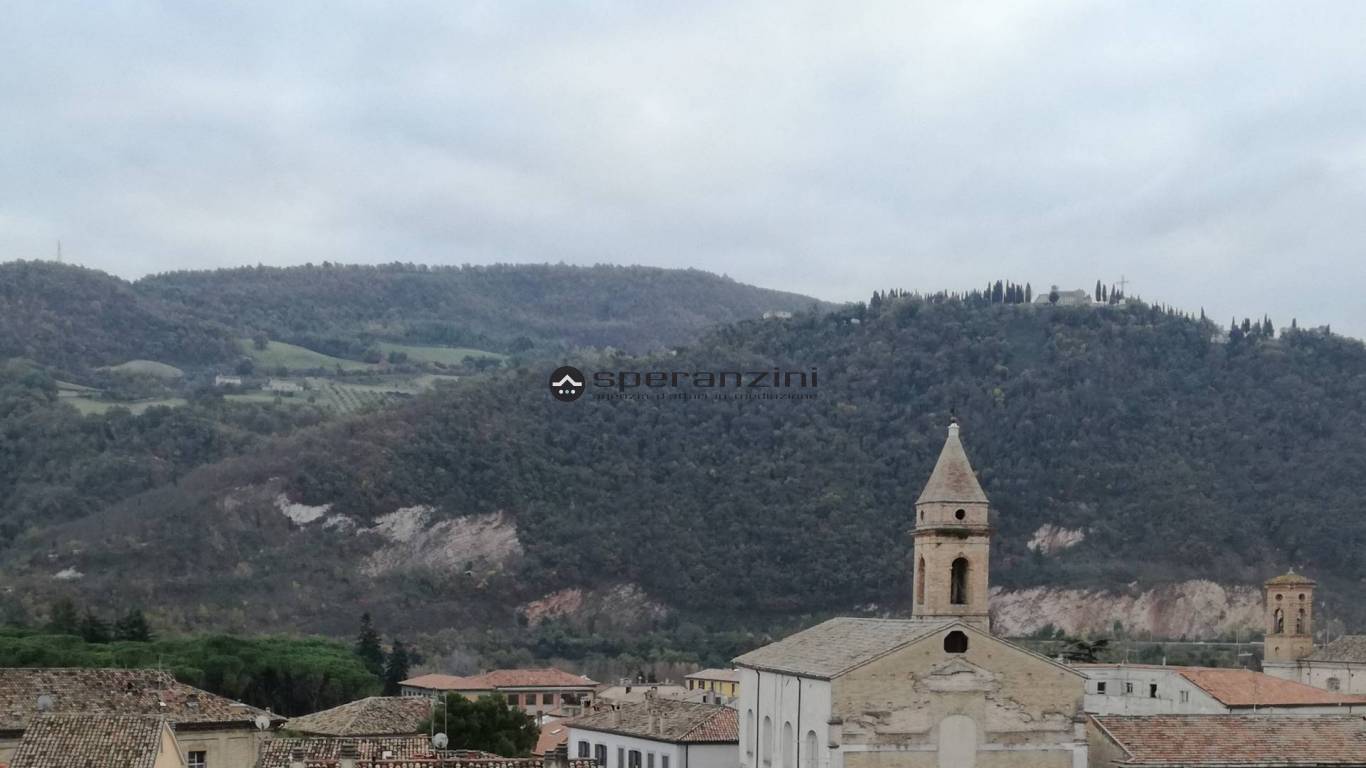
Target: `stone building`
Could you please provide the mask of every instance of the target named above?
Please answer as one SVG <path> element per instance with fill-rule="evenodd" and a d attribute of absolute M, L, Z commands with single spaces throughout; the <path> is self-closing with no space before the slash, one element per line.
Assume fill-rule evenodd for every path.
<path fill-rule="evenodd" d="M 1313 609 L 1315 581 L 1292 571 L 1265 582 L 1266 635 L 1265 639 L 1263 669 L 1267 674 L 1334 692 L 1349 694 L 1366 695 L 1366 635 L 1344 635 L 1316 649 L 1313 641 L 1314 619 Z"/>
<path fill-rule="evenodd" d="M 741 673 L 739 704 L 739 765 L 745 768 L 884 768 L 943 767 L 1082 768 L 1087 765 L 1087 741 L 1082 705 L 1086 682 L 1083 673 L 990 635 L 987 605 L 989 578 L 989 502 L 973 473 L 954 423 L 914 512 L 913 619 L 836 618 L 736 658 Z"/>

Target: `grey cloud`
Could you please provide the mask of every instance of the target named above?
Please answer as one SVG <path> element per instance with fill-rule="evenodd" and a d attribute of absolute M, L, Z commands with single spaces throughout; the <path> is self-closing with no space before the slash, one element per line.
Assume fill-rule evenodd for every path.
<path fill-rule="evenodd" d="M 875 288 L 962 289 L 999 277 L 1085 287 L 1126 274 L 1144 296 L 1220 317 L 1260 313 L 1366 335 L 1366 304 L 1359 299 L 1366 190 L 1366 75 L 1360 44 L 1366 5 L 1340 1 L 1294 6 L 1256 3 L 621 3 L 205 4 L 133 2 L 107 5 L 47 3 L 11 7 L 0 43 L 0 258 L 48 257 L 60 237 L 70 259 L 130 277 L 173 268 L 318 261 L 611 261 L 706 268 L 750 282 L 836 299 L 864 298 Z"/>

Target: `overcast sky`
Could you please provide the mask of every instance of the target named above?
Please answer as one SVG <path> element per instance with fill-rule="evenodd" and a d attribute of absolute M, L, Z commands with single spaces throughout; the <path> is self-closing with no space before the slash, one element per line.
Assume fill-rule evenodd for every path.
<path fill-rule="evenodd" d="M 67 260 L 133 277 L 168 269 L 334 261 L 634 263 L 713 270 L 752 283 L 838 300 L 865 298 L 874 288 L 960 289 L 998 278 L 1088 288 L 1128 276 L 1132 293 L 1221 317 L 1263 313 L 1366 337 L 1366 3 L 1064 2 L 639 2 L 230 3 L 44 2 L 7 3 L 0 29 L 0 258 L 51 258 L 60 237 Z"/>

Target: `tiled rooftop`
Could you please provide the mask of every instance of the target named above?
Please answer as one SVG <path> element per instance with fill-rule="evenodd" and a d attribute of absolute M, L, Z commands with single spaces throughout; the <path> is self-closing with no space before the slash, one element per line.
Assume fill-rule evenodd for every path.
<path fill-rule="evenodd" d="M 1306 658 L 1310 661 L 1318 661 L 1366 663 L 1366 635 L 1344 635 L 1322 647 Z"/>
<path fill-rule="evenodd" d="M 166 723 L 163 719 L 155 716 L 117 715 L 48 715 L 35 717 L 25 732 L 16 752 L 9 764 L 11 768 L 152 768 L 159 752 Z"/>
<path fill-rule="evenodd" d="M 256 768 L 289 768 L 292 754 L 297 750 L 309 766 L 334 764 L 340 757 L 344 746 L 350 745 L 356 747 L 356 755 L 361 761 L 432 760 L 439 758 L 452 760 L 493 759 L 498 757 L 488 753 L 465 750 L 435 750 L 428 735 L 395 737 L 346 738 L 330 737 L 280 738 L 263 743 Z"/>
<path fill-rule="evenodd" d="M 739 682 L 740 674 L 738 670 L 730 669 L 709 668 L 697 671 L 686 676 L 686 678 L 701 680 L 708 680 L 732 682 Z"/>
<path fill-rule="evenodd" d="M 572 687 L 589 688 L 596 687 L 597 683 L 589 678 L 552 667 L 545 668 L 496 670 L 468 677 L 439 674 L 422 675 L 402 681 L 401 685 L 445 691 L 490 691 L 500 689 L 525 688 L 559 688 Z"/>
<path fill-rule="evenodd" d="M 1293 767 L 1366 766 L 1366 720 L 1359 716 L 1316 716 L 1216 715 L 1092 716 L 1092 720 L 1128 754 L 1119 765 L 1171 768 L 1248 768 L 1268 766 Z"/>
<path fill-rule="evenodd" d="M 339 736 L 371 736 L 408 735 L 419 733 L 419 726 L 430 714 L 433 703 L 429 697 L 369 697 L 316 713 L 290 719 L 285 726 L 290 731 L 307 734 Z"/>
<path fill-rule="evenodd" d="M 400 685 L 442 691 L 487 691 L 492 689 L 483 679 L 475 677 L 466 677 L 434 673 L 416 676 L 402 681 Z"/>
<path fill-rule="evenodd" d="M 903 645 L 927 635 L 950 622 L 944 619 L 916 620 L 871 619 L 843 617 L 832 619 L 736 658 L 735 663 L 741 666 L 825 679 L 829 679 Z"/>
<path fill-rule="evenodd" d="M 654 704 L 655 716 L 651 718 L 651 705 L 647 703 L 625 703 L 617 710 L 603 710 L 568 721 L 569 727 L 631 736 L 672 743 L 721 743 L 738 742 L 738 723 L 736 711 L 723 706 L 656 698 Z"/>
<path fill-rule="evenodd" d="M 928 481 L 916 503 L 939 502 L 984 503 L 988 501 L 971 467 L 958 434 L 959 430 L 956 423 L 950 426 L 948 435 Z"/>
<path fill-rule="evenodd" d="M 1325 706 L 1345 704 L 1366 704 L 1366 697 L 1332 692 L 1297 682 L 1278 678 L 1251 670 L 1227 668 L 1177 668 L 1182 676 L 1225 705 L 1231 707 L 1274 706 L 1282 707 L 1299 706 Z"/>
<path fill-rule="evenodd" d="M 186 723 L 204 724 L 217 723 L 248 726 L 265 711 L 177 682 L 168 672 L 143 669 L 69 668 L 31 669 L 27 668 L 2 668 L 0 672 L 0 730 L 22 730 L 39 712 L 140 715 L 161 715 L 173 724 Z M 282 722 L 283 718 L 271 716 L 274 722 Z"/>

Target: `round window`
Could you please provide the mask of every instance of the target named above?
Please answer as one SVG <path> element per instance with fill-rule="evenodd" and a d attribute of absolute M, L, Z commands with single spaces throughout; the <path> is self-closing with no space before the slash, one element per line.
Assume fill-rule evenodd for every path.
<path fill-rule="evenodd" d="M 959 509 L 954 513 L 957 520 L 961 520 L 965 519 L 966 513 L 964 509 Z"/>

